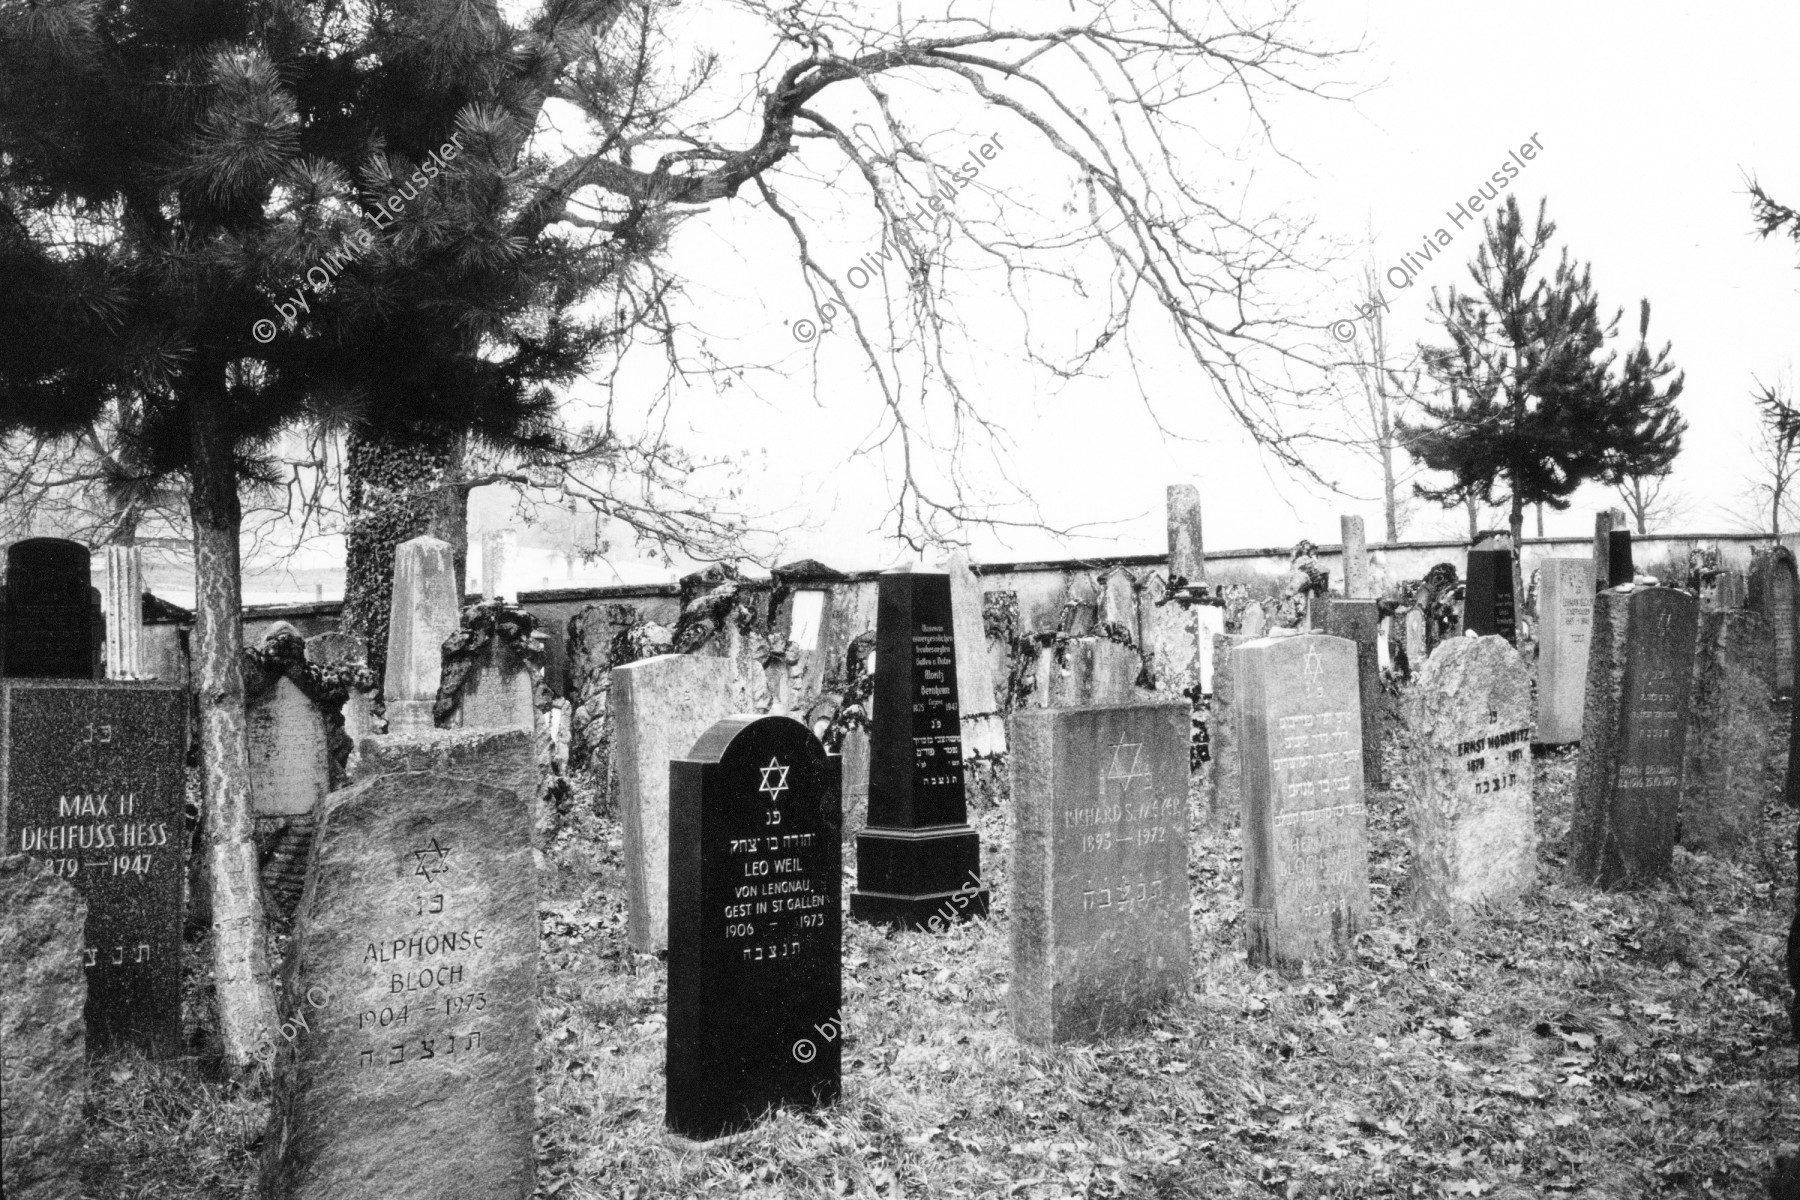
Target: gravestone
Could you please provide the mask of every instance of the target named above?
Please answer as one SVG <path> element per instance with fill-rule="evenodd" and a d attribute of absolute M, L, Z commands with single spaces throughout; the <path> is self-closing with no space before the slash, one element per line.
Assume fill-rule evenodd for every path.
<path fill-rule="evenodd" d="M 253 809 L 258 816 L 292 816 L 312 813 L 330 789 L 330 759 L 324 718 L 312 700 L 284 675 L 270 688 L 247 705 L 250 778 Z"/>
<path fill-rule="evenodd" d="M 1363 519 L 1359 516 L 1340 516 L 1343 562 L 1344 596 L 1349 599 L 1368 599 L 1374 596 Z"/>
<path fill-rule="evenodd" d="M 1589 559 L 1546 559 L 1541 567 L 1535 740 L 1544 744 L 1564 744 L 1580 740 L 1595 589 L 1592 583 L 1593 562 Z"/>
<path fill-rule="evenodd" d="M 827 1105 L 838 1097 L 841 1079 L 841 863 L 839 763 L 802 724 L 788 717 L 741 714 L 715 723 L 684 756 L 670 763 L 670 863 L 666 1124 L 681 1137 L 705 1141 L 741 1130 L 778 1105 Z"/>
<path fill-rule="evenodd" d="M 1427 637 L 1428 618 L 1421 608 L 1415 607 L 1405 611 L 1403 627 L 1403 638 L 1409 673 L 1415 677 L 1428 658 Z"/>
<path fill-rule="evenodd" d="M 1769 729 L 1770 699 L 1773 694 L 1773 661 L 1767 650 L 1771 636 L 1767 620 L 1750 609 L 1733 609 L 1700 613 L 1686 744 L 1680 817 L 1680 843 L 1688 849 L 1726 857 L 1750 844 L 1761 822 L 1766 789 L 1764 774 L 1771 750 Z"/>
<path fill-rule="evenodd" d="M 1381 728 L 1382 690 L 1378 650 L 1380 616 L 1377 602 L 1373 600 L 1348 600 L 1332 599 L 1327 602 L 1324 617 L 1324 633 L 1350 641 L 1356 646 L 1361 725 L 1362 763 L 1365 784 L 1372 787 L 1380 785 L 1383 779 L 1381 755 Z"/>
<path fill-rule="evenodd" d="M 83 955 L 87 981 L 86 1038 L 90 1051 L 131 1045 L 155 1057 L 179 1053 L 185 771 L 188 701 L 184 688 L 168 684 L 9 679 L 0 685 L 0 743 L 4 758 L 0 834 L 5 853 L 25 853 L 46 863 L 80 892 L 87 906 Z"/>
<path fill-rule="evenodd" d="M 1392 649 L 1394 634 L 1394 621 L 1390 615 L 1383 615 L 1378 622 L 1376 641 L 1378 670 L 1380 678 L 1385 679 L 1394 671 L 1394 660 Z"/>
<path fill-rule="evenodd" d="M 1185 994 L 1190 971 L 1187 823 L 1189 705 L 1182 701 L 1100 708 L 1021 710 L 1008 719 L 1013 828 L 1010 1016 L 1016 1036 L 1036 1044 L 1095 1039 L 1142 1024 L 1157 1008 Z"/>
<path fill-rule="evenodd" d="M 105 658 L 107 678 L 117 680 L 135 680 L 147 677 L 144 641 L 143 592 L 141 551 L 136 545 L 111 544 L 106 547 L 105 595 L 104 600 Z"/>
<path fill-rule="evenodd" d="M 1631 582 L 1631 578 L 1617 579 L 1613 578 L 1612 533 L 1616 530 L 1624 530 L 1626 519 L 1622 511 L 1616 510 L 1602 510 L 1596 513 L 1593 549 L 1595 591 L 1604 590 L 1618 583 Z"/>
<path fill-rule="evenodd" d="M 87 1078 L 83 1015 L 86 992 L 81 950 L 86 911 L 80 895 L 45 863 L 24 855 L 0 856 L 0 1050 L 0 1188 L 10 1200 L 66 1200 L 77 1173 L 73 1162 L 87 1134 L 82 1113 Z"/>
<path fill-rule="evenodd" d="M 851 916 L 921 929 L 940 901 L 979 875 L 979 841 L 966 821 L 953 634 L 945 573 L 900 566 L 878 579 L 876 652 L 870 659 L 875 678 L 868 706 L 871 718 L 867 825 L 857 838 L 859 888 L 851 896 Z M 977 905 L 964 915 L 985 915 L 988 893 L 984 886 L 977 896 Z M 1058 680 L 1040 681 L 1038 703 Z M 1091 670 L 1079 676 L 1092 688 L 1094 676 Z M 1105 639 L 1084 638 L 1074 642 L 1099 642 Z"/>
<path fill-rule="evenodd" d="M 1143 634 L 1142 650 L 1157 692 L 1187 695 L 1198 683 L 1200 664 L 1199 606 L 1167 591 L 1166 584 L 1154 576 L 1140 600 L 1139 626 Z"/>
<path fill-rule="evenodd" d="M 1634 581 L 1636 573 L 1633 557 L 1631 530 L 1614 528 L 1609 535 L 1609 579 L 1612 587 Z"/>
<path fill-rule="evenodd" d="M 840 750 L 843 792 L 843 826 L 845 845 L 854 846 L 853 839 L 867 825 L 870 757 L 870 741 L 868 729 L 853 727 L 846 731 Z"/>
<path fill-rule="evenodd" d="M 84 545 L 58 538 L 32 538 L 13 543 L 7 550 L 4 621 L 4 674 L 16 678 L 95 679 L 99 648 L 95 636 L 94 601 L 90 578 L 90 553 Z"/>
<path fill-rule="evenodd" d="M 1038 707 L 1075 707 L 1129 703 L 1134 697 L 1134 685 L 1142 669 L 1141 656 L 1127 644 L 1103 637 L 1084 635 L 1039 648 L 1036 685 L 1031 694 L 1031 705 Z"/>
<path fill-rule="evenodd" d="M 400 544 L 396 549 L 391 612 L 385 671 L 384 697 L 390 733 L 407 734 L 429 731 L 435 727 L 433 712 L 442 676 L 442 647 L 445 640 L 460 628 L 460 599 L 451 545 L 436 538 L 422 537 Z"/>
<path fill-rule="evenodd" d="M 276 1200 L 436 1200 L 453 1196 L 524 1200 L 533 1193 L 538 912 L 528 809 L 512 791 L 429 772 L 383 775 L 327 797 L 284 974 L 283 1029 L 274 1039 L 273 1108 L 263 1163 L 263 1196 Z"/>
<path fill-rule="evenodd" d="M 493 637 L 478 652 L 476 663 L 463 684 L 453 721 L 454 728 L 535 730 L 537 713 L 532 673 L 526 662 L 499 637 Z"/>
<path fill-rule="evenodd" d="M 539 769 L 532 737 L 520 730 L 437 730 L 404 737 L 367 737 L 359 743 L 349 765 L 349 781 L 352 785 L 388 774 L 431 773 L 483 783 L 519 797 L 521 807 L 531 810 L 539 790 Z M 542 828 L 541 813 L 534 827 Z"/>
<path fill-rule="evenodd" d="M 1233 668 L 1238 720 L 1244 856 L 1244 916 L 1250 964 L 1297 973 L 1305 964 L 1344 956 L 1367 920 L 1369 899 L 1367 842 L 1355 645 L 1323 634 L 1260 639 L 1235 647 Z"/>
<path fill-rule="evenodd" d="M 950 556 L 945 568 L 951 583 L 960 723 L 965 758 L 992 757 L 1006 752 L 1004 719 L 997 702 L 983 619 L 983 595 L 968 556 L 960 551 Z"/>
<path fill-rule="evenodd" d="M 1267 629 L 1266 616 L 1260 602 L 1251 602 L 1244 610 L 1240 623 L 1240 635 L 1253 638 L 1264 636 Z"/>
<path fill-rule="evenodd" d="M 1533 776 L 1530 675 L 1519 655 L 1503 638 L 1490 636 L 1446 641 L 1432 653 L 1407 700 L 1405 754 L 1410 824 L 1411 873 L 1414 902 L 1430 918 L 1463 920 L 1488 904 L 1507 904 L 1517 899 L 1533 882 L 1536 849 L 1532 802 Z"/>
<path fill-rule="evenodd" d="M 1235 648 L 1257 639 L 1250 635 L 1215 634 L 1214 689 L 1210 697 L 1207 721 L 1207 744 L 1210 763 L 1206 774 L 1207 818 L 1210 823 L 1223 827 L 1238 819 L 1241 813 L 1241 768 L 1239 758 Z"/>
<path fill-rule="evenodd" d="M 1797 624 L 1795 558 L 1786 547 L 1777 546 L 1772 551 L 1755 555 L 1748 582 L 1748 607 L 1761 613 L 1770 624 L 1776 695 L 1791 695 L 1795 685 L 1796 643 L 1800 628 Z"/>
<path fill-rule="evenodd" d="M 1657 587 L 1629 587 L 1600 592 L 1594 610 L 1582 737 L 1571 822 L 1569 871 L 1572 881 L 1609 890 L 1641 887 L 1668 877 L 1676 838 L 1696 629 L 1697 601 L 1687 592 Z"/>
<path fill-rule="evenodd" d="M 659 655 L 613 669 L 608 698 L 613 718 L 613 764 L 619 780 L 618 805 L 624 840 L 628 934 L 633 950 L 655 952 L 669 948 L 669 762 L 685 754 L 714 723 L 746 708 L 746 692 L 726 658 L 685 655 Z"/>
<path fill-rule="evenodd" d="M 1177 586 L 1177 579 L 1187 586 L 1193 586 L 1205 578 L 1201 504 L 1198 489 L 1191 485 L 1168 485 L 1166 493 L 1166 524 L 1171 588 Z"/>
<path fill-rule="evenodd" d="M 946 573 L 902 568 L 879 575 L 867 826 L 857 837 L 857 887 L 851 897 L 851 916 L 861 920 L 919 929 L 971 880 L 980 880 L 979 835 L 967 824 L 949 583 Z M 986 916 L 989 892 L 983 885 L 958 916 Z"/>
<path fill-rule="evenodd" d="M 1714 608 L 1725 610 L 1747 607 L 1748 602 L 1748 583 L 1746 573 L 1731 567 L 1721 570 L 1715 581 L 1714 596 Z"/>
<path fill-rule="evenodd" d="M 1513 558 L 1511 550 L 1470 550 L 1467 560 L 1463 626 L 1465 630 L 1481 636 L 1497 635 L 1514 644 L 1518 640 L 1512 566 Z"/>

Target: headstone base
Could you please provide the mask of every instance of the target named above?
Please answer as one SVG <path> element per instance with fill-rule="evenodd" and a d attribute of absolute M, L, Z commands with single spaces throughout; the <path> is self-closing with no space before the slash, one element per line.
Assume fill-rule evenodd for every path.
<path fill-rule="evenodd" d="M 988 915 L 989 890 L 979 880 L 980 850 L 979 835 L 967 825 L 920 829 L 865 829 L 857 838 L 857 888 L 851 893 L 850 914 L 854 919 L 908 929 L 930 929 L 932 917 L 939 917 L 939 927 L 963 918 Z"/>
<path fill-rule="evenodd" d="M 385 715 L 390 735 L 404 735 L 436 731 L 434 714 L 435 700 L 389 700 L 386 705 Z"/>

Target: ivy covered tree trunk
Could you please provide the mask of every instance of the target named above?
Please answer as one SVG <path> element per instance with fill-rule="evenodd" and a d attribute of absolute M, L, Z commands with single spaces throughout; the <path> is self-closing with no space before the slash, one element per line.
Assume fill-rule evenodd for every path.
<path fill-rule="evenodd" d="M 278 1022 L 265 932 L 253 828 L 243 666 L 239 545 L 241 511 L 233 453 L 229 407 L 220 370 L 206 397 L 195 398 L 191 428 L 190 501 L 195 559 L 194 687 L 198 696 L 205 854 L 211 892 L 215 989 L 225 1058 L 234 1069 L 248 1066 L 259 1043 L 273 1035 Z"/>
<path fill-rule="evenodd" d="M 378 681 L 384 679 L 396 546 L 427 533 L 451 544 L 459 598 L 466 590 L 467 524 L 467 489 L 459 485 L 463 466 L 462 442 L 405 444 L 354 433 L 349 440 L 347 466 L 349 525 L 342 629 L 366 641 L 369 665 Z"/>

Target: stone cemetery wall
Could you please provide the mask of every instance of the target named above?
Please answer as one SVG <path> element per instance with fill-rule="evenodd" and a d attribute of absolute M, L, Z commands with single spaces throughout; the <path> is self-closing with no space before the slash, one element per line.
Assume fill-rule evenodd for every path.
<path fill-rule="evenodd" d="M 1242 805 L 1246 936 L 1251 964 L 1296 973 L 1306 964 L 1344 956 L 1368 915 L 1368 863 L 1356 649 L 1345 639 L 1313 634 L 1257 639 L 1234 648 L 1233 659 Z"/>
<path fill-rule="evenodd" d="M 1490 636 L 1449 640 L 1435 649 L 1407 698 L 1404 750 L 1414 903 L 1431 918 L 1463 920 L 1485 905 L 1507 904 L 1517 899 L 1533 883 L 1536 847 L 1532 802 L 1533 775 L 1530 676 L 1520 656 L 1502 637 Z"/>
<path fill-rule="evenodd" d="M 463 778 L 413 772 L 379 776 L 328 797 L 283 979 L 284 1034 L 292 1034 L 275 1056 L 272 1114 L 263 1164 L 263 1195 L 274 1200 L 434 1200 L 455 1196 L 526 1200 L 534 1189 L 537 908 L 529 817 L 518 794 Z"/>
<path fill-rule="evenodd" d="M 74 886 L 88 906 L 82 955 L 87 977 L 86 1036 L 89 1047 L 133 1046 L 160 1057 L 180 1049 L 180 968 L 184 855 L 183 812 L 188 703 L 183 689 L 159 683 L 106 683 L 52 680 L 8 680 L 0 684 L 0 747 L 4 747 L 3 793 L 0 797 L 0 844 L 7 854 L 30 854 Z"/>
<path fill-rule="evenodd" d="M 841 859 L 839 763 L 803 725 L 789 717 L 740 715 L 715 723 L 685 755 L 670 763 L 670 865 L 666 1123 L 678 1135 L 704 1141 L 744 1128 L 775 1104 L 824 1105 L 838 1098 L 841 1078 Z"/>
<path fill-rule="evenodd" d="M 1177 701 L 1109 707 L 1024 710 L 1008 719 L 1013 822 L 1010 1010 L 1013 1030 L 1023 1040 L 1044 1043 L 1094 1039 L 1136 1025 L 1185 991 L 1191 968 L 1187 877 L 1188 703 Z"/>
<path fill-rule="evenodd" d="M 614 760 L 618 775 L 628 901 L 628 931 L 632 947 L 643 953 L 668 949 L 669 875 L 669 762 L 685 755 L 700 737 L 721 718 L 746 711 L 746 689 L 725 659 L 690 655 L 661 655 L 615 668 L 608 701 L 612 708 Z"/>
<path fill-rule="evenodd" d="M 1690 594 L 1669 588 L 1627 588 L 1599 592 L 1594 610 L 1581 751 L 1578 763 L 1570 837 L 1570 873 L 1572 882 L 1609 889 L 1642 887 L 1668 877 L 1677 830 L 1696 630 L 1697 602 Z"/>
<path fill-rule="evenodd" d="M 81 935 L 87 909 L 78 892 L 47 863 L 21 854 L 0 857 L 0 1046 L 0 1186 L 9 1200 L 64 1200 L 73 1181 L 71 1164 L 84 1133 L 83 1110 L 87 1072 L 83 1014 L 86 998 Z"/>
<path fill-rule="evenodd" d="M 1774 658 L 1768 651 L 1772 633 L 1763 615 L 1747 608 L 1700 613 L 1686 744 L 1680 812 L 1680 843 L 1691 850 L 1729 857 L 1749 844 L 1761 822 L 1763 805 L 1770 792 L 1765 772 L 1771 752 L 1770 700 L 1774 693 Z"/>

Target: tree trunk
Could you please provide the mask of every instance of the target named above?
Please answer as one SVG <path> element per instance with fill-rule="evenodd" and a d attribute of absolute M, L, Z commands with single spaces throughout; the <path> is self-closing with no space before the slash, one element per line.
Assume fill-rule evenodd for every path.
<path fill-rule="evenodd" d="M 1525 596 L 1522 572 L 1522 541 L 1524 521 L 1524 505 L 1516 494 L 1511 498 L 1510 511 L 1510 527 L 1512 546 L 1510 561 L 1511 565 L 1515 626 L 1524 606 Z"/>
<path fill-rule="evenodd" d="M 193 684 L 198 698 L 205 854 L 211 889 L 215 989 L 224 1054 L 232 1068 L 248 1066 L 259 1043 L 273 1035 L 278 1021 L 265 933 L 253 830 L 243 670 L 239 546 L 241 510 L 234 467 L 230 412 L 221 377 L 205 380 L 207 395 L 194 401 L 190 503 L 195 553 L 195 625 L 193 639 Z"/>
<path fill-rule="evenodd" d="M 1478 501 L 1473 494 L 1465 495 L 1465 506 L 1468 518 L 1468 538 L 1472 545 L 1478 535 Z"/>
<path fill-rule="evenodd" d="M 1536 536 L 1540 539 L 1544 538 L 1543 504 L 1541 502 L 1535 506 L 1536 512 Z"/>

